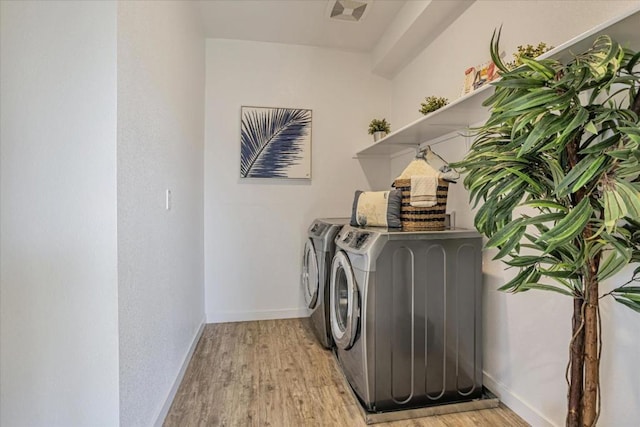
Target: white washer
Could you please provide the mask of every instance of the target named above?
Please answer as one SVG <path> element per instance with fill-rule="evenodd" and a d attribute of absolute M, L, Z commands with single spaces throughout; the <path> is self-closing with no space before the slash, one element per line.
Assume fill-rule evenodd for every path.
<path fill-rule="evenodd" d="M 329 322 L 329 307 L 324 303 L 328 300 L 331 262 L 335 251 L 335 237 L 343 225 L 349 223 L 349 218 L 318 218 L 312 223 L 308 230 L 308 238 L 305 244 L 302 266 L 302 273 L 301 282 L 306 303 L 311 312 L 310 318 L 313 330 L 321 344 L 327 348 L 333 348 L 333 342 Z"/>
<path fill-rule="evenodd" d="M 337 249 L 332 264 L 330 302 L 331 327 L 336 346 L 336 356 L 346 378 L 365 409 L 372 412 L 414 408 L 453 402 L 469 401 L 480 397 L 482 392 L 481 301 L 481 237 L 476 231 L 454 230 L 431 232 L 405 232 L 376 228 L 354 228 L 346 224 L 336 238 Z"/>

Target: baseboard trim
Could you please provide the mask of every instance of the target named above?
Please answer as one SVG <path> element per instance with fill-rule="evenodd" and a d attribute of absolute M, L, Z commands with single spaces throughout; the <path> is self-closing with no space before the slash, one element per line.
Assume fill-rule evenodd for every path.
<path fill-rule="evenodd" d="M 213 312 L 207 313 L 207 323 L 221 323 L 247 321 L 266 320 L 296 318 L 307 317 L 309 316 L 309 311 L 305 308 L 299 308 L 295 309 L 279 309 L 273 310 L 251 311 L 223 312 Z"/>
<path fill-rule="evenodd" d="M 183 360 L 182 365 L 172 386 L 161 410 L 154 423 L 154 427 L 162 427 L 163 424 L 172 404 L 190 361 L 203 332 L 205 324 L 205 319 L 203 318 L 200 323 L 200 325 L 193 339 L 189 349 Z"/>
<path fill-rule="evenodd" d="M 483 385 L 493 392 L 500 400 L 503 403 L 528 423 L 534 426 L 543 427 L 555 427 L 556 425 L 542 414 L 536 409 L 530 405 L 517 394 L 508 389 L 508 387 L 494 378 L 484 370 L 483 373 Z"/>

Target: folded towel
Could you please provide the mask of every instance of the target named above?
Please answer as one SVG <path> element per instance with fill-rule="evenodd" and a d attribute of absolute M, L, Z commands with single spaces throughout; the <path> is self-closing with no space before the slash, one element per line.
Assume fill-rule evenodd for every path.
<path fill-rule="evenodd" d="M 396 179 L 409 179 L 415 175 L 428 175 L 426 176 L 438 175 L 438 171 L 431 166 L 423 159 L 416 159 L 409 163 L 409 164 L 404 170 Z"/>
<path fill-rule="evenodd" d="M 414 207 L 434 207 L 437 203 L 436 195 L 438 184 L 438 177 L 434 175 L 426 176 L 428 175 L 416 175 L 411 177 L 411 182 L 410 205 Z"/>

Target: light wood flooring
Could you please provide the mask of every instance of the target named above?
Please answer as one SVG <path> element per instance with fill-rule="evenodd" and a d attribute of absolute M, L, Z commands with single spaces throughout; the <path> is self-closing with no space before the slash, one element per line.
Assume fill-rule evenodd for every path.
<path fill-rule="evenodd" d="M 360 427 L 365 423 L 331 352 L 322 348 L 314 338 L 308 319 L 281 320 L 215 324 L 206 325 L 164 424 L 165 427 L 182 426 L 271 426 L 282 427 L 329 426 Z M 529 425 L 502 404 L 499 408 L 386 423 L 375 425 L 389 427 L 426 427 L 525 426 Z"/>

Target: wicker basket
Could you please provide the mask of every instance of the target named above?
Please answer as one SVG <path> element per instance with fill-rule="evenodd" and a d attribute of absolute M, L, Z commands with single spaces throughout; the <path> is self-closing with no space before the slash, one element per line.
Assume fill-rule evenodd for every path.
<path fill-rule="evenodd" d="M 396 179 L 394 182 L 394 187 L 402 191 L 402 196 L 401 210 L 400 217 L 403 231 L 440 231 L 445 229 L 445 216 L 449 182 L 439 179 L 436 196 L 437 205 L 430 207 L 414 207 L 410 205 L 411 183 L 411 179 Z"/>

